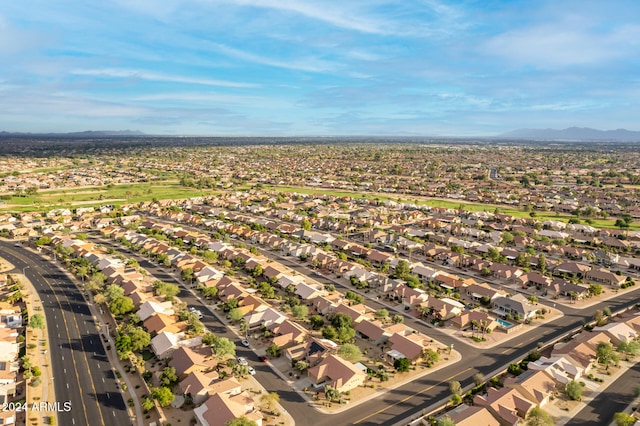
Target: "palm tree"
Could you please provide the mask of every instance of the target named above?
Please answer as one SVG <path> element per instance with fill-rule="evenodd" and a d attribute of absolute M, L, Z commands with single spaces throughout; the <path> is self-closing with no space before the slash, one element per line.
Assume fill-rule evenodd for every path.
<path fill-rule="evenodd" d="M 247 334 L 249 329 L 249 322 L 244 319 L 242 319 L 239 324 L 239 328 L 240 332 L 244 335 L 245 339 L 247 338 Z"/>
<path fill-rule="evenodd" d="M 477 327 L 478 328 L 479 328 L 479 324 L 477 320 L 473 320 L 471 321 L 472 329 L 472 337 L 475 337 Z"/>

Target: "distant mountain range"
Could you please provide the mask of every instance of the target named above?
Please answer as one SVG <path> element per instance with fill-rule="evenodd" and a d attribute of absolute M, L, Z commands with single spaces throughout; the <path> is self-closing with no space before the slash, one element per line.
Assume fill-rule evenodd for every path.
<path fill-rule="evenodd" d="M 140 131 L 125 130 L 115 131 L 111 131 L 107 130 L 103 131 L 97 131 L 89 130 L 89 131 L 62 133 L 48 133 L 12 132 L 0 131 L 0 136 L 53 136 L 76 137 L 96 137 L 119 136 L 145 136 L 146 134 Z"/>
<path fill-rule="evenodd" d="M 607 130 L 599 130 L 591 128 L 571 127 L 562 130 L 554 129 L 519 129 L 499 135 L 497 136 L 501 138 L 542 140 L 546 140 L 595 141 L 622 141 L 629 142 L 636 141 L 640 142 L 640 131 L 630 131 L 625 129 Z"/>

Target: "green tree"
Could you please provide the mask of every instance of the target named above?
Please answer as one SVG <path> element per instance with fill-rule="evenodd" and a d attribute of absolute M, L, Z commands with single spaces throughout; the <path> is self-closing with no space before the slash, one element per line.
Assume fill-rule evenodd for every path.
<path fill-rule="evenodd" d="M 324 320 L 321 316 L 316 314 L 309 317 L 309 319 L 311 326 L 314 330 L 317 330 L 321 328 L 324 324 Z"/>
<path fill-rule="evenodd" d="M 118 357 L 123 360 L 128 358 L 132 350 L 132 345 L 130 336 L 125 334 L 121 334 L 116 338 L 115 345 L 118 355 Z"/>
<path fill-rule="evenodd" d="M 302 360 L 296 361 L 295 366 L 295 367 L 297 370 L 302 372 L 308 369 L 309 365 L 306 361 Z"/>
<path fill-rule="evenodd" d="M 588 289 L 589 293 L 594 296 L 598 296 L 598 295 L 602 294 L 603 288 L 600 284 L 591 284 Z"/>
<path fill-rule="evenodd" d="M 340 392 L 336 389 L 332 387 L 327 385 L 324 389 L 325 397 L 330 401 L 335 401 L 339 399 L 340 397 Z"/>
<path fill-rule="evenodd" d="M 233 365 L 232 369 L 232 373 L 237 377 L 246 377 L 249 373 L 248 366 L 237 363 Z"/>
<path fill-rule="evenodd" d="M 394 276 L 397 278 L 403 279 L 409 275 L 411 271 L 408 262 L 405 260 L 400 260 L 397 265 L 395 269 Z"/>
<path fill-rule="evenodd" d="M 553 418 L 544 410 L 538 407 L 533 407 L 529 412 L 526 418 L 527 422 L 527 426 L 553 426 L 554 422 Z"/>
<path fill-rule="evenodd" d="M 635 341 L 630 341 L 626 339 L 625 339 L 620 342 L 620 343 L 617 348 L 618 351 L 624 353 L 628 355 L 634 356 L 638 355 L 639 352 L 640 354 L 640 343 L 639 343 Z"/>
<path fill-rule="evenodd" d="M 355 363 L 361 360 L 362 354 L 358 346 L 354 345 L 355 344 L 346 343 L 339 348 L 338 353 L 342 358 L 351 362 Z"/>
<path fill-rule="evenodd" d="M 305 218 L 302 222 L 301 225 L 302 229 L 305 230 L 311 230 L 312 226 L 312 222 Z"/>
<path fill-rule="evenodd" d="M 217 339 L 216 335 L 215 334 L 210 332 L 206 332 L 202 337 L 202 343 L 205 345 L 209 346 L 213 346 L 213 345 Z"/>
<path fill-rule="evenodd" d="M 306 317 L 307 316 L 309 311 L 307 306 L 305 305 L 300 304 L 300 305 L 293 306 L 291 312 L 293 316 L 294 317 L 298 319 L 302 319 Z"/>
<path fill-rule="evenodd" d="M 269 393 L 263 394 L 260 399 L 261 404 L 264 406 L 269 410 L 273 410 L 274 407 L 278 404 L 280 400 L 280 396 L 275 392 L 271 392 Z"/>
<path fill-rule="evenodd" d="M 86 290 L 94 293 L 103 290 L 106 280 L 106 276 L 102 273 L 97 273 L 91 276 L 91 277 L 85 285 Z"/>
<path fill-rule="evenodd" d="M 346 327 L 339 327 L 337 330 L 337 338 L 340 343 L 345 343 L 350 341 L 355 337 L 356 331 L 352 327 L 348 326 Z"/>
<path fill-rule="evenodd" d="M 545 272 L 547 268 L 547 264 L 546 257 L 545 255 L 541 253 L 538 257 L 538 267 L 543 273 Z"/>
<path fill-rule="evenodd" d="M 109 305 L 109 309 L 112 314 L 116 316 L 124 315 L 132 311 L 135 307 L 134 303 L 133 303 L 132 299 L 126 296 L 121 296 L 112 300 Z"/>
<path fill-rule="evenodd" d="M 226 423 L 226 426 L 257 426 L 257 425 L 256 421 L 250 420 L 244 416 L 242 416 L 231 420 Z"/>
<path fill-rule="evenodd" d="M 635 424 L 638 419 L 631 415 L 623 412 L 616 412 L 614 415 L 614 420 L 617 426 L 631 426 L 635 425 Z"/>
<path fill-rule="evenodd" d="M 38 313 L 33 315 L 29 318 L 29 326 L 33 329 L 44 329 L 45 325 L 45 319 L 43 315 Z"/>
<path fill-rule="evenodd" d="M 160 383 L 164 386 L 171 388 L 178 382 L 178 378 L 175 367 L 165 367 L 162 371 L 160 378 Z"/>
<path fill-rule="evenodd" d="M 240 321 L 243 317 L 243 313 L 241 309 L 239 308 L 233 308 L 235 309 L 231 309 L 228 314 L 228 318 L 233 321 Z"/>
<path fill-rule="evenodd" d="M 160 406 L 165 407 L 169 405 L 174 400 L 174 396 L 170 388 L 164 386 L 153 388 L 151 394 L 153 398 L 157 401 Z"/>
<path fill-rule="evenodd" d="M 234 357 L 236 353 L 235 350 L 235 344 L 226 337 L 216 337 L 216 338 L 212 345 L 211 344 L 213 355 L 219 360 L 230 356 Z"/>
<path fill-rule="evenodd" d="M 392 318 L 392 322 L 395 324 L 399 324 L 404 322 L 404 318 L 403 316 L 399 314 L 394 314 Z"/>
<path fill-rule="evenodd" d="M 138 352 L 149 346 L 151 342 L 151 337 L 149 333 L 143 328 L 139 326 L 129 326 L 126 330 L 127 335 L 131 341 L 131 350 L 137 352 Z"/>
<path fill-rule="evenodd" d="M 168 283 L 158 280 L 153 283 L 153 292 L 156 296 L 175 297 L 179 292 L 179 287 L 174 284 Z"/>
<path fill-rule="evenodd" d="M 438 362 L 439 358 L 438 352 L 432 349 L 429 348 L 424 350 L 422 356 L 426 363 L 430 366 L 431 366 L 437 362 Z"/>
<path fill-rule="evenodd" d="M 375 312 L 375 316 L 380 319 L 383 320 L 387 319 L 389 315 L 389 311 L 383 308 L 376 311 Z"/>
<path fill-rule="evenodd" d="M 462 389 L 461 385 L 459 381 L 450 381 L 449 384 L 449 389 L 452 395 L 459 395 L 462 393 Z"/>
<path fill-rule="evenodd" d="M 581 400 L 582 394 L 582 384 L 574 380 L 571 380 L 566 384 L 565 389 L 565 394 L 572 400 L 577 401 Z"/>
<path fill-rule="evenodd" d="M 149 411 L 155 407 L 155 404 L 152 398 L 148 396 L 146 398 L 145 396 L 142 400 L 141 406 L 145 413 Z"/>
<path fill-rule="evenodd" d="M 399 372 L 408 372 L 410 368 L 410 361 L 406 358 L 399 358 L 394 361 L 394 368 Z"/>
<path fill-rule="evenodd" d="M 105 290 L 105 297 L 106 295 L 108 301 L 110 302 L 120 297 L 124 296 L 124 289 L 121 287 L 115 284 L 110 284 Z"/>
<path fill-rule="evenodd" d="M 274 343 L 273 343 L 267 348 L 266 353 L 269 355 L 275 358 L 280 356 L 280 349 L 278 345 Z"/>
<path fill-rule="evenodd" d="M 475 385 L 478 386 L 484 383 L 485 379 L 484 375 L 482 373 L 478 372 L 473 375 L 473 380 Z"/>
<path fill-rule="evenodd" d="M 607 370 L 612 361 L 617 362 L 617 355 L 613 351 L 613 347 L 610 343 L 604 342 L 599 342 L 596 348 L 596 355 L 598 362 L 606 366 Z"/>
<path fill-rule="evenodd" d="M 455 426 L 455 422 L 447 415 L 446 415 L 437 420 L 436 426 Z"/>
<path fill-rule="evenodd" d="M 332 326 L 329 325 L 322 328 L 322 336 L 326 339 L 332 340 L 336 340 L 338 335 L 337 330 Z"/>

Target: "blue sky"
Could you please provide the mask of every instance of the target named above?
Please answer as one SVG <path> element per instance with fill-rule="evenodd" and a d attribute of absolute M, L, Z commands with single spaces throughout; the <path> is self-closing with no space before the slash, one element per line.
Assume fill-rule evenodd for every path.
<path fill-rule="evenodd" d="M 4 1 L 0 13 L 0 130 L 31 132 L 132 129 L 154 134 L 240 135 L 402 135 L 487 136 L 519 128 L 563 128 L 571 126 L 640 130 L 640 3 L 636 0 L 597 1 L 581 0 L 502 0 L 452 1 L 430 0 L 117 0 L 88 1 L 68 0 Z"/>

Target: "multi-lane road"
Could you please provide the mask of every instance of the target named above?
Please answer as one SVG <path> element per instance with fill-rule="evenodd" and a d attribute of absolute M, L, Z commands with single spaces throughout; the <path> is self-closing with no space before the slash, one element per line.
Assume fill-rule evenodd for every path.
<path fill-rule="evenodd" d="M 591 320 L 596 309 L 602 307 L 595 306 L 581 310 L 560 306 L 563 316 L 515 337 L 488 350 L 480 350 L 454 338 L 436 328 L 427 327 L 424 322 L 405 316 L 405 323 L 446 345 L 454 344 L 463 357 L 462 361 L 433 372 L 341 413 L 329 415 L 320 413 L 313 408 L 265 365 L 260 364 L 251 350 L 237 346 L 239 355 L 247 357 L 258 371 L 256 377 L 269 392 L 277 392 L 281 397 L 281 405 L 301 424 L 307 424 L 300 419 L 313 419 L 313 425 L 330 426 L 349 424 L 371 425 L 392 424 L 420 413 L 426 408 L 439 406 L 450 396 L 448 382 L 452 380 L 460 381 L 464 387 L 472 384 L 474 374 L 479 372 L 488 377 L 498 371 L 506 368 L 509 363 L 518 361 L 541 342 L 550 342 L 581 328 L 583 324 Z M 94 242 L 103 243 L 132 257 L 155 278 L 181 286 L 180 298 L 190 306 L 202 307 L 202 302 L 186 289 L 183 283 L 160 267 L 139 255 L 110 242 L 96 238 Z M 238 340 L 217 318 L 205 309 L 201 309 L 204 315 L 203 322 L 208 329 L 219 335 Z M 635 304 L 638 300 L 639 289 L 621 295 L 605 304 L 614 311 Z M 306 274 L 312 272 L 296 261 L 284 261 L 285 265 Z M 367 300 L 367 304 L 375 310 L 386 306 L 374 300 Z M 317 277 L 319 281 L 333 282 L 327 278 Z"/>
<path fill-rule="evenodd" d="M 71 401 L 71 409 L 67 411 L 61 410 L 57 413 L 59 425 L 91 425 L 116 426 L 132 424 L 112 367 L 108 359 L 94 320 L 87 303 L 80 291 L 60 267 L 47 259 L 22 247 L 15 247 L 13 242 L 0 241 L 0 256 L 15 266 L 13 273 L 24 273 L 39 294 L 47 321 L 48 347 L 51 357 L 55 395 L 48 395 L 49 403 L 59 402 L 62 408 L 65 401 Z"/>

